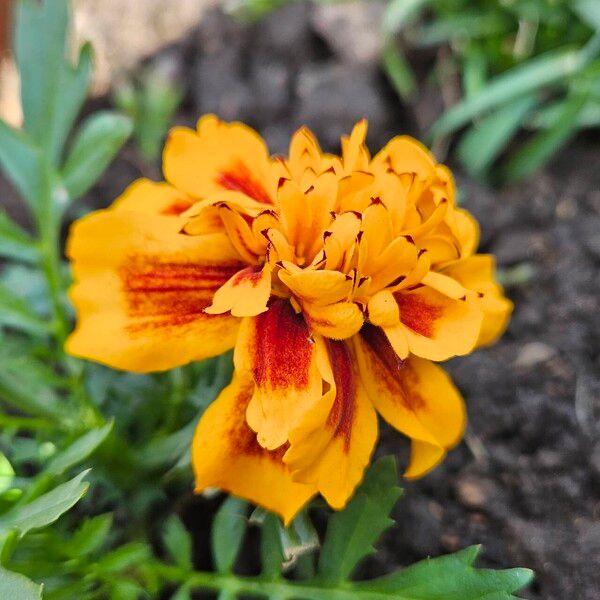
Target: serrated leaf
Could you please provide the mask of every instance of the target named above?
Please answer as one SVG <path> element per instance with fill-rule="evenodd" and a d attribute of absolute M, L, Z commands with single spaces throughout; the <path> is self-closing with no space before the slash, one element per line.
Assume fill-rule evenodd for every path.
<path fill-rule="evenodd" d="M 5 174 L 27 202 L 33 211 L 48 202 L 51 193 L 50 170 L 46 160 L 41 151 L 26 134 L 7 125 L 4 121 L 0 120 L 0 165 Z"/>
<path fill-rule="evenodd" d="M 43 587 L 35 583 L 23 575 L 9 571 L 0 566 L 0 598 L 15 600 L 41 600 Z"/>
<path fill-rule="evenodd" d="M 172 515 L 167 521 L 164 528 L 162 538 L 165 546 L 170 556 L 177 566 L 189 571 L 193 570 L 192 553 L 192 542 L 191 537 L 187 530 L 178 517 Z"/>
<path fill-rule="evenodd" d="M 67 548 L 71 556 L 78 557 L 90 555 L 96 553 L 104 546 L 111 528 L 113 520 L 113 515 L 109 513 L 87 519 L 76 531 L 71 539 L 68 543 Z"/>
<path fill-rule="evenodd" d="M 32 309 L 23 299 L 16 296 L 4 285 L 0 283 L 0 325 L 6 326 L 15 329 L 37 336 L 47 336 L 49 332 L 48 324 L 33 313 Z"/>
<path fill-rule="evenodd" d="M 427 559 L 397 572 L 374 580 L 355 583 L 352 587 L 359 593 L 376 593 L 406 600 L 490 600 L 494 598 L 498 600 L 509 600 L 514 598 L 513 593 L 519 591 L 529 583 L 533 576 L 529 569 L 512 569 L 504 570 L 476 569 L 471 565 L 478 553 L 480 547 L 472 547 L 457 553 L 432 559 Z"/>
<path fill-rule="evenodd" d="M 121 581 L 117 581 L 112 587 L 111 600 L 138 600 L 145 595 L 145 591 L 139 584 L 134 581 L 128 580 Z"/>
<path fill-rule="evenodd" d="M 373 545 L 384 531 L 394 522 L 388 517 L 391 510 L 401 494 L 401 490 L 397 486 L 398 481 L 395 461 L 393 457 L 386 457 L 374 463 L 366 474 L 364 482 L 348 505 L 343 511 L 335 513 L 330 517 L 320 557 L 318 570 L 321 578 L 328 583 L 340 582 L 348 578 L 359 562 L 374 551 Z"/>
<path fill-rule="evenodd" d="M 71 480 L 58 486 L 49 492 L 25 505 L 12 508 L 0 518 L 0 530 L 18 529 L 22 537 L 31 530 L 41 528 L 51 524 L 78 502 L 88 489 L 89 484 L 83 480 L 90 470 L 81 473 Z"/>
<path fill-rule="evenodd" d="M 549 52 L 516 67 L 489 81 L 480 92 L 461 101 L 446 112 L 434 125 L 431 132 L 432 137 L 445 136 L 465 125 L 472 119 L 512 100 L 564 80 L 584 68 L 600 52 L 600 35 L 596 34 L 581 50 L 561 50 Z"/>
<path fill-rule="evenodd" d="M 243 541 L 248 523 L 247 515 L 248 502 L 230 495 L 220 507 L 213 521 L 212 534 L 212 554 L 215 564 L 216 570 L 221 573 L 226 573 L 231 571 L 234 565 Z"/>
<path fill-rule="evenodd" d="M 524 117 L 538 103 L 535 95 L 523 97 L 509 103 L 476 124 L 463 136 L 458 147 L 458 156 L 469 173 L 476 176 L 483 176 L 496 158 L 505 147 L 522 124 Z"/>
<path fill-rule="evenodd" d="M 12 259 L 30 263 L 36 263 L 38 259 L 38 252 L 32 237 L 27 234 L 24 230 L 11 220 L 5 212 L 0 209 L 0 257 Z"/>
<path fill-rule="evenodd" d="M 132 132 L 132 122 L 127 117 L 107 111 L 92 114 L 82 125 L 77 135 L 66 160 L 62 172 L 63 183 L 71 199 L 75 199 L 80 197 L 95 184 Z"/>
<path fill-rule="evenodd" d="M 112 430 L 114 422 L 110 422 L 99 428 L 88 431 L 76 440 L 64 450 L 60 452 L 52 458 L 46 466 L 44 472 L 54 475 L 61 475 L 71 468 L 85 461 L 106 439 Z"/>

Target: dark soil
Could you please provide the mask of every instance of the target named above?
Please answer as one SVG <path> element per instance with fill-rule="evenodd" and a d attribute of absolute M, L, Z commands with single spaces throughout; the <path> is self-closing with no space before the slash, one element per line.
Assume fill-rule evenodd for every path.
<path fill-rule="evenodd" d="M 418 482 L 405 482 L 405 496 L 394 513 L 397 524 L 380 543 L 380 552 L 361 569 L 361 575 L 380 573 L 394 567 L 477 543 L 485 545 L 481 564 L 495 567 L 528 566 L 536 571 L 537 581 L 524 595 L 535 600 L 598 600 L 600 590 L 600 146 L 590 138 L 573 142 L 547 169 L 522 183 L 500 191 L 485 188 L 456 172 L 465 205 L 480 221 L 482 232 L 481 252 L 495 252 L 499 266 L 514 282 L 506 291 L 516 304 L 508 331 L 499 344 L 447 365 L 469 404 L 470 426 L 465 440 L 438 469 Z M 290 134 L 302 123 L 313 129 L 327 149 L 337 149 L 338 140 L 361 116 L 370 119 L 369 144 L 374 151 L 397 133 L 419 134 L 415 111 L 402 107 L 374 60 L 357 63 L 337 49 L 335 23 L 329 28 L 305 5 L 293 5 L 257 25 L 241 25 L 217 12 L 207 15 L 198 32 L 182 47 L 168 50 L 170 59 L 179 62 L 188 93 L 178 121 L 191 125 L 201 113 L 215 112 L 225 119 L 241 119 L 256 127 L 267 139 L 273 152 L 285 152 Z M 127 148 L 89 198 L 89 205 L 106 205 L 141 172 L 152 174 L 153 168 L 141 166 L 132 148 Z M 384 429 L 378 453 L 396 454 L 404 465 L 408 446 L 397 433 Z M 215 503 L 199 499 L 193 505 L 204 513 L 214 510 Z M 206 546 L 206 533 L 199 531 L 198 547 Z"/>

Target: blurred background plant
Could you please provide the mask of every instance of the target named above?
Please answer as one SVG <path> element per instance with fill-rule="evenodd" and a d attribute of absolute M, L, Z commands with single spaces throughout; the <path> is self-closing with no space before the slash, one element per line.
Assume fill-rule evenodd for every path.
<path fill-rule="evenodd" d="M 305 511 L 287 528 L 276 518 L 235 498 L 213 499 L 221 504 L 206 534 L 195 530 L 193 537 L 180 518 L 183 503 L 191 501 L 193 484 L 189 448 L 197 419 L 231 377 L 231 354 L 154 376 L 125 374 L 69 357 L 62 348 L 73 321 L 67 297 L 69 275 L 63 260 L 63 226 L 78 209 L 75 203 L 97 182 L 132 133 L 145 158 L 156 160 L 168 124 L 181 96 L 161 69 L 148 70 L 135 83 L 116 92 L 116 103 L 129 117 L 114 111 L 90 112 L 78 121 L 90 83 L 93 55 L 90 45 L 82 45 L 73 64 L 66 58 L 69 45 L 69 0 L 19 0 L 15 5 L 14 57 L 20 74 L 23 129 L 18 129 L 0 120 L 0 168 L 23 200 L 33 232 L 21 227 L 2 210 L 0 220 L 0 598 L 70 600 L 161 598 L 190 599 L 197 590 L 210 590 L 225 600 L 248 594 L 258 597 L 355 600 L 373 598 L 509 600 L 532 579 L 529 569 L 494 571 L 472 567 L 480 548 L 474 547 L 442 558 L 425 561 L 379 578 L 354 582 L 350 579 L 357 565 L 373 551 L 373 544 L 392 523 L 388 515 L 400 495 L 394 459 L 378 460 L 346 510 L 332 515 L 316 504 L 322 526 L 318 533 Z M 241 560 L 250 576 L 240 577 L 234 570 Z M 209 570 L 195 570 L 199 562 Z M 249 532 L 260 528 L 260 538 Z"/>
<path fill-rule="evenodd" d="M 427 81 L 434 77 L 436 92 L 441 89 L 445 108 L 432 123 L 429 114 L 420 119 L 429 140 L 439 152 L 450 141 L 457 140 L 453 147 L 459 160 L 470 174 L 480 179 L 499 183 L 515 181 L 535 171 L 561 150 L 578 131 L 600 127 L 600 1 L 591 0 L 390 0 L 385 3 L 381 24 L 383 67 L 401 99 L 419 114 Z M 256 20 L 294 0 L 236 0 L 226 5 L 242 18 Z M 412 67 L 415 58 L 426 62 L 428 75 L 417 77 Z M 327 0 L 316 0 L 317 4 L 335 3 Z"/>

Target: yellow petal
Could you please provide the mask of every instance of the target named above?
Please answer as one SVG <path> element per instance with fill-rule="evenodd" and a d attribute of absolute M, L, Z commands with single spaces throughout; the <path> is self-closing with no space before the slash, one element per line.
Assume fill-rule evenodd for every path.
<path fill-rule="evenodd" d="M 365 143 L 368 126 L 367 119 L 361 119 L 354 127 L 349 138 L 342 137 L 342 152 L 344 171 L 346 173 L 350 173 L 353 171 L 364 171 L 368 169 L 370 157 L 367 149 Z"/>
<path fill-rule="evenodd" d="M 232 382 L 209 407 L 198 424 L 192 445 L 192 461 L 196 482 L 196 492 L 202 492 L 205 488 L 215 487 L 246 499 L 280 515 L 287 525 L 316 492 L 316 487 L 293 482 L 289 468 L 281 461 L 287 446 L 273 452 L 267 451 L 258 444 L 255 435 L 245 422 L 245 413 L 253 392 L 252 379 L 247 376 L 235 375 Z"/>
<path fill-rule="evenodd" d="M 144 179 L 139 179 L 129 186 L 112 204 L 111 209 L 121 210 L 136 211 L 153 214 L 178 217 L 192 206 L 196 200 L 168 184 L 163 182 L 159 183 Z"/>
<path fill-rule="evenodd" d="M 415 355 L 437 361 L 446 360 L 451 357 L 465 355 L 472 351 L 477 341 L 480 332 L 483 314 L 475 298 L 469 296 L 463 300 L 454 300 L 426 286 L 423 286 L 412 291 L 395 292 L 395 296 L 400 308 L 400 319 L 405 328 L 410 350 Z"/>
<path fill-rule="evenodd" d="M 266 144 L 255 131 L 243 124 L 222 122 L 213 115 L 208 115 L 199 120 L 197 131 L 181 127 L 171 130 L 164 149 L 163 162 L 165 177 L 178 189 L 197 198 L 206 198 L 213 194 L 227 190 L 239 192 L 261 203 L 271 204 L 272 200 L 268 191 L 268 177 L 270 170 L 270 160 Z"/>
<path fill-rule="evenodd" d="M 256 386 L 247 414 L 249 426 L 256 432 L 259 443 L 271 451 L 287 442 L 290 429 L 296 425 L 303 413 L 319 402 L 322 396 L 322 381 L 316 361 L 316 349 L 310 338 L 310 331 L 302 316 L 295 313 L 290 303 L 284 300 L 272 300 L 268 311 L 253 318 L 244 320 L 236 345 L 235 362 L 237 371 L 251 373 Z"/>
<path fill-rule="evenodd" d="M 327 345 L 331 370 L 326 379 L 330 385 L 330 393 L 334 399 L 326 419 L 316 427 L 308 427 L 302 422 L 298 428 L 290 433 L 290 448 L 283 459 L 293 471 L 294 479 L 317 487 L 330 506 L 336 509 L 343 508 L 362 479 L 366 467 L 369 463 L 378 434 L 376 414 L 355 369 L 348 345 L 344 342 L 328 340 Z M 314 419 L 309 415 L 310 426 L 314 425 Z"/>
<path fill-rule="evenodd" d="M 460 396 L 443 371 L 430 363 L 434 370 L 430 372 L 411 356 L 408 360 L 401 360 L 394 352 L 381 330 L 367 325 L 355 339 L 356 354 L 361 378 L 370 399 L 381 416 L 393 427 L 413 440 L 413 448 L 417 448 L 407 472 L 409 476 L 423 474 L 438 464 L 449 447 L 459 439 L 464 427 L 464 410 Z M 422 378 L 428 375 L 432 377 L 431 382 Z M 446 426 L 449 431 L 443 431 Z"/>
<path fill-rule="evenodd" d="M 283 267 L 278 274 L 280 280 L 297 296 L 303 300 L 317 305 L 327 305 L 347 299 L 352 292 L 353 278 L 338 271 L 306 269 L 301 269 L 292 263 L 284 262 Z"/>
<path fill-rule="evenodd" d="M 479 338 L 477 342 L 478 346 L 487 345 L 496 341 L 506 328 L 513 308 L 512 302 L 503 295 L 502 287 L 494 279 L 494 258 L 490 255 L 475 255 L 450 264 L 444 269 L 444 273 L 454 278 L 467 288 L 480 294 L 478 301 L 483 313 L 483 321 Z"/>
<path fill-rule="evenodd" d="M 268 264 L 261 269 L 257 267 L 248 267 L 238 272 L 232 277 L 215 293 L 212 304 L 204 310 L 209 314 L 222 314 L 230 311 L 233 316 L 240 317 L 252 317 L 267 311 L 267 305 L 271 291 L 271 270 Z"/>
<path fill-rule="evenodd" d="M 309 325 L 312 330 L 328 338 L 339 340 L 349 338 L 360 330 L 364 321 L 363 313 L 355 303 L 343 301 L 324 306 L 318 305 L 307 301 L 302 304 L 303 311 Z"/>
<path fill-rule="evenodd" d="M 429 181 L 435 176 L 435 169 L 436 163 L 435 159 L 429 150 L 422 144 L 409 136 L 399 136 L 392 139 L 373 159 L 374 166 L 384 165 L 398 174 L 415 174 L 420 180 Z"/>
<path fill-rule="evenodd" d="M 71 230 L 67 253 L 72 262 L 75 283 L 71 290 L 71 297 L 77 313 L 77 326 L 67 343 L 67 350 L 72 354 L 117 368 L 138 372 L 147 372 L 167 369 L 220 354 L 233 346 L 237 333 L 237 320 L 229 315 L 214 316 L 204 313 L 216 290 L 244 265 L 224 234 L 214 233 L 192 238 L 173 231 L 173 218 L 136 212 L 107 210 L 95 213 L 77 222 Z"/>

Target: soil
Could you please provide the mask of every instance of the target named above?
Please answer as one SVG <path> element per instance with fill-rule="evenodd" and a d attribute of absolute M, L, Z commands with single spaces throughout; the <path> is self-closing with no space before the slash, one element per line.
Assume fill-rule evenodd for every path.
<path fill-rule="evenodd" d="M 516 307 L 508 331 L 499 344 L 447 365 L 467 401 L 470 420 L 467 436 L 440 467 L 420 481 L 404 482 L 405 494 L 394 512 L 397 525 L 384 536 L 378 554 L 361 568 L 360 576 L 379 574 L 397 566 L 478 543 L 485 547 L 479 564 L 495 567 L 526 566 L 535 569 L 538 579 L 523 595 L 533 600 L 597 600 L 600 592 L 600 155 L 598 141 L 582 135 L 541 172 L 522 183 L 497 191 L 473 182 L 454 165 L 464 204 L 478 219 L 482 228 L 481 252 L 493 252 L 510 285 L 506 288 Z M 300 3 L 284 9 L 257 25 L 241 25 L 217 11 L 208 12 L 197 31 L 183 44 L 167 50 L 172 60 L 180 61 L 188 94 L 177 122 L 191 125 L 201 113 L 215 112 L 225 119 L 240 119 L 256 127 L 268 141 L 273 152 L 285 152 L 290 133 L 305 123 L 317 134 L 326 149 L 337 150 L 339 138 L 361 117 L 369 118 L 369 146 L 375 151 L 396 133 L 420 134 L 415 111 L 401 105 L 370 53 L 345 53 L 338 42 L 339 23 Z M 140 173 L 158 176 L 155 168 L 140 163 L 131 147 L 125 150 L 87 200 L 90 205 L 105 206 Z M 187 522 L 197 524 L 199 562 L 207 539 L 201 527 L 217 504 L 197 498 Z M 395 454 L 405 465 L 408 446 L 399 434 L 384 429 L 378 454 Z M 378 32 L 360 31 L 369 44 Z M 439 98 L 429 98 L 434 111 Z"/>

